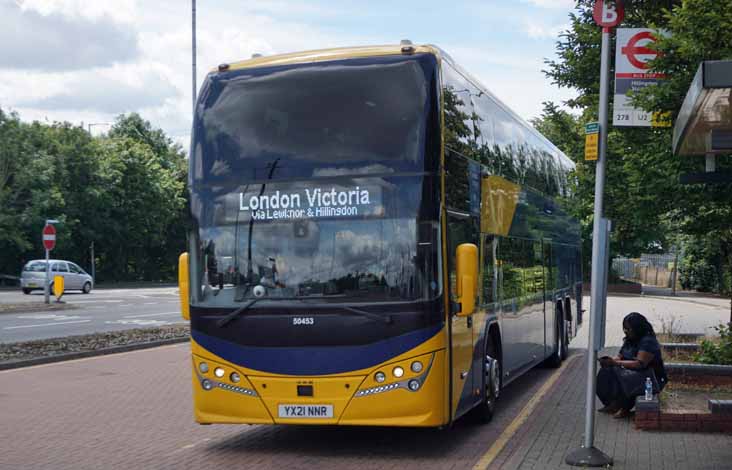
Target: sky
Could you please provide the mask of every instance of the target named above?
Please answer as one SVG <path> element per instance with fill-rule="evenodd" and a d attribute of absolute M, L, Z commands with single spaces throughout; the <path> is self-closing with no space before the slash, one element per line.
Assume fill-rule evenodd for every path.
<path fill-rule="evenodd" d="M 24 121 L 67 121 L 90 128 L 94 135 L 105 132 L 118 114 L 137 112 L 185 148 L 189 146 L 191 115 L 191 0 L 0 0 L 0 107 L 5 111 L 16 111 Z M 398 43 L 402 39 L 410 39 L 416 44 L 437 44 L 518 114 L 527 120 L 541 114 L 543 100 L 560 103 L 574 96 L 573 90 L 557 88 L 543 73 L 545 59 L 555 59 L 555 46 L 561 32 L 567 29 L 575 0 L 450 0 L 446 1 L 322 0 L 197 0 L 197 83 L 200 88 L 207 72 L 219 64 L 249 58 L 253 53 L 272 54 L 333 47 Z"/>

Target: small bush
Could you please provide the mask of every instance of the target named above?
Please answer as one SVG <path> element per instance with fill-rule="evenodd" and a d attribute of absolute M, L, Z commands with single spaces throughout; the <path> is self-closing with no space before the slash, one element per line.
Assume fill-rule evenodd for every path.
<path fill-rule="evenodd" d="M 701 344 L 700 348 L 700 352 L 696 355 L 695 360 L 701 363 L 711 364 L 732 365 L 732 328 L 728 325 L 723 324 L 715 327 L 720 336 L 719 341 L 704 340 Z"/>

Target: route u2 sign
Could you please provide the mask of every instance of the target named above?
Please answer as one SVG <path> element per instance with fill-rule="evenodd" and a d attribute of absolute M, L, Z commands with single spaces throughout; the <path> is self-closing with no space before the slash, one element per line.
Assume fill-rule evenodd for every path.
<path fill-rule="evenodd" d="M 611 28 L 616 26 L 621 23 L 624 17 L 624 8 L 622 0 L 597 0 L 593 10 L 593 17 L 598 25 L 604 28 Z"/>

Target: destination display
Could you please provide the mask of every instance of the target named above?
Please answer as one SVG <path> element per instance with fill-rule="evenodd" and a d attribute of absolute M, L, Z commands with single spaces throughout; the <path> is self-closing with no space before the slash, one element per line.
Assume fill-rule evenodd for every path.
<path fill-rule="evenodd" d="M 349 217 L 380 217 L 384 215 L 384 208 L 382 198 L 382 188 L 374 185 L 364 186 L 359 185 L 349 186 L 334 184 L 312 185 L 305 187 L 285 187 L 281 184 L 271 184 L 262 189 L 261 185 L 253 186 L 235 194 L 236 198 L 236 211 L 226 210 L 226 218 L 230 220 L 232 213 L 239 222 L 251 219 L 258 221 L 297 220 Z M 227 207 L 231 202 L 231 195 L 227 195 Z"/>

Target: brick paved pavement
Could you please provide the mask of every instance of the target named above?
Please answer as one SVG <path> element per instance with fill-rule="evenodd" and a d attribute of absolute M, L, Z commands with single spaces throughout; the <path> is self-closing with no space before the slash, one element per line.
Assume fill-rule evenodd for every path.
<path fill-rule="evenodd" d="M 461 422 L 447 430 L 375 428 L 198 425 L 193 422 L 191 397 L 188 344 L 137 352 L 0 372 L 0 444 L 0 469 L 20 469 L 193 468 L 198 469 L 228 467 L 245 468 L 284 468 L 303 469 L 336 468 L 421 469 L 470 468 L 480 457 L 553 371 L 549 369 L 535 369 L 505 390 L 500 409 L 492 423 L 482 426 Z"/>
<path fill-rule="evenodd" d="M 567 453 L 583 443 L 586 383 L 586 366 L 587 325 L 584 325 L 573 343 L 572 353 L 581 355 L 548 394 L 547 398 L 513 437 L 489 468 L 494 469 L 572 469 L 563 462 Z M 701 469 L 732 469 L 732 435 L 706 433 L 651 432 L 635 430 L 630 420 L 617 420 L 603 414 L 596 413 L 595 446 L 614 458 L 614 469 L 682 470 Z M 687 332 L 699 332 L 698 327 L 718 323 L 721 313 L 713 302 L 707 302 L 703 299 L 693 299 L 698 303 L 692 304 L 686 299 L 654 298 L 635 296 L 611 296 L 608 301 L 606 350 L 600 354 L 615 354 L 622 342 L 622 317 L 629 312 L 635 310 L 647 315 L 657 331 L 660 330 L 660 318 L 668 314 L 683 315 L 685 320 L 683 330 Z M 589 305 L 589 298 L 584 298 L 584 305 Z M 693 308 L 698 305 L 709 308 Z M 596 400 L 597 407 L 602 405 Z"/>

